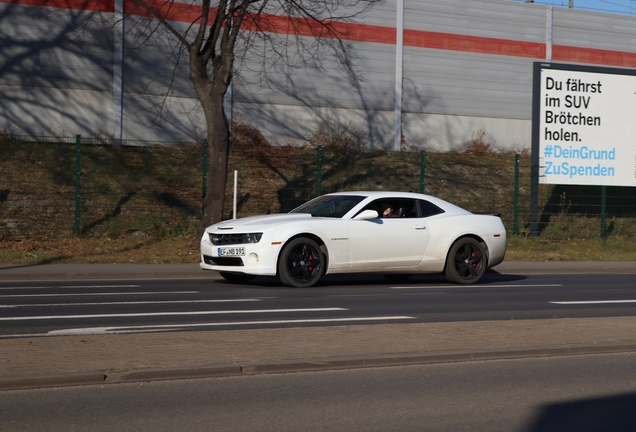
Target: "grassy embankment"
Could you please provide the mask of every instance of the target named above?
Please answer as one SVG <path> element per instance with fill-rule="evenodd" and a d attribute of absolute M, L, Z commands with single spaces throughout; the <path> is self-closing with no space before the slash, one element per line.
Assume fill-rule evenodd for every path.
<path fill-rule="evenodd" d="M 73 236 L 74 201 L 63 197 L 74 197 L 74 144 L 19 145 L 0 141 L 4 158 L 0 169 L 0 254 L 0 264 L 87 263 L 195 263 L 199 260 L 197 236 L 200 218 L 201 174 L 200 150 L 169 147 L 115 150 L 106 146 L 89 146 L 82 150 L 82 237 Z M 608 215 L 607 239 L 600 240 L 595 192 L 541 186 L 542 227 L 541 238 L 528 238 L 527 222 L 529 203 L 529 162 L 527 154 L 522 157 L 519 206 L 521 214 L 519 236 L 512 236 L 514 155 L 492 152 L 488 145 L 478 141 L 460 154 L 428 154 L 426 162 L 426 192 L 448 200 L 472 211 L 500 211 L 509 231 L 507 261 L 636 261 L 636 224 L 629 208 L 621 208 L 622 216 Z M 235 127 L 236 138 L 230 158 L 230 169 L 240 169 L 239 216 L 285 211 L 315 194 L 315 147 L 306 149 L 270 146 L 253 130 Z M 328 141 L 315 143 L 323 146 L 322 193 L 332 190 L 420 190 L 421 162 L 419 152 L 356 152 L 355 145 L 330 145 Z M 623 189 L 615 200 L 620 203 L 634 203 L 633 192 Z M 231 215 L 231 191 L 227 192 L 224 214 Z M 320 131 L 321 140 L 331 132 Z"/>
<path fill-rule="evenodd" d="M 0 251 L 0 263 L 5 264 L 85 263 L 197 263 L 199 259 L 198 248 L 189 237 L 163 240 L 143 239 L 88 239 L 68 238 L 68 239 L 42 243 L 36 242 L 13 243 L 12 248 L 3 247 Z M 510 237 L 508 243 L 508 250 L 506 260 L 513 261 L 636 261 L 636 241 L 610 239 L 603 241 L 599 239 L 583 239 L 555 242 L 538 239 Z"/>

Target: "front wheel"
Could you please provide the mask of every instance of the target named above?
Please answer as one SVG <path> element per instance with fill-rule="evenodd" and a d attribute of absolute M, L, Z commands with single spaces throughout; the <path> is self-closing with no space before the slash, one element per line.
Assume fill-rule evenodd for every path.
<path fill-rule="evenodd" d="M 471 238 L 464 238 L 456 242 L 451 248 L 447 258 L 445 274 L 446 278 L 449 282 L 461 284 L 470 284 L 478 282 L 486 271 L 487 259 L 485 251 L 481 243 Z"/>
<path fill-rule="evenodd" d="M 282 283 L 288 286 L 295 287 L 309 287 L 315 284 L 320 278 L 324 271 L 324 257 L 317 243 L 308 238 L 299 237 L 290 241 L 284 246 L 279 259 L 278 266 L 278 271 L 279 277 Z"/>

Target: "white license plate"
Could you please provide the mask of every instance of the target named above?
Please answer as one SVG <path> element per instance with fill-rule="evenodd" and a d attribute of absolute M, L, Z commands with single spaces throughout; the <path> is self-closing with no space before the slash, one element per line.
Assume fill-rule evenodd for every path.
<path fill-rule="evenodd" d="M 244 256 L 245 254 L 245 248 L 243 247 L 236 247 L 234 248 L 218 248 L 218 255 L 219 257 L 228 256 Z"/>

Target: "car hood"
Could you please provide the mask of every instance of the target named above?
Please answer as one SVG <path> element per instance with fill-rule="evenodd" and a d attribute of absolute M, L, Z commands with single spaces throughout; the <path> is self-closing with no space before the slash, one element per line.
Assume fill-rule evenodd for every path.
<path fill-rule="evenodd" d="M 256 230 L 263 226 L 263 229 L 286 223 L 302 220 L 312 219 L 311 214 L 301 213 L 288 213 L 286 214 L 275 214 L 255 216 L 225 221 L 220 222 L 207 228 L 206 231 L 211 232 L 224 232 L 229 233 L 246 230 Z"/>

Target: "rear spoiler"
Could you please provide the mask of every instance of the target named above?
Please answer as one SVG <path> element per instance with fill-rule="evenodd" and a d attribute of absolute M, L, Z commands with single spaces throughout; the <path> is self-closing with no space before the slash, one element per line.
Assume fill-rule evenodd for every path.
<path fill-rule="evenodd" d="M 488 215 L 495 216 L 501 218 L 501 212 L 473 212 L 473 214 L 480 215 Z"/>

